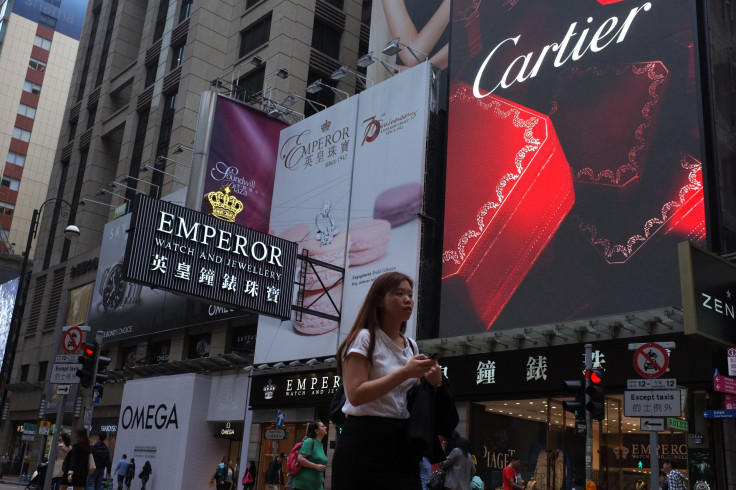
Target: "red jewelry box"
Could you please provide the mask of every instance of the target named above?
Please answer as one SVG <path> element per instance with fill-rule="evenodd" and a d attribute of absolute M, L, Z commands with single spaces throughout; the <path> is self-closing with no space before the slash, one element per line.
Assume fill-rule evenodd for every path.
<path fill-rule="evenodd" d="M 558 76 L 556 93 L 553 98 L 550 115 L 566 153 L 576 182 L 621 187 L 641 178 L 669 79 L 669 72 L 661 61 L 592 66 L 575 66 L 562 71 Z"/>
<path fill-rule="evenodd" d="M 472 308 L 486 329 L 490 328 L 575 203 L 572 174 L 549 117 L 494 95 L 479 99 L 474 97 L 470 86 L 461 82 L 452 87 L 450 98 L 448 140 L 454 143 L 448 148 L 443 266 L 443 296 L 450 299 L 443 302 L 443 308 L 460 309 Z"/>

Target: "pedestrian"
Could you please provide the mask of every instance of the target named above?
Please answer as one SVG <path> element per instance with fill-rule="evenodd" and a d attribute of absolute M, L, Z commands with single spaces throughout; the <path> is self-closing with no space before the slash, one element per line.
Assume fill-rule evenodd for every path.
<path fill-rule="evenodd" d="M 95 490 L 103 490 L 103 479 L 107 474 L 107 478 L 111 478 L 111 460 L 109 450 L 104 441 L 107 439 L 107 431 L 101 430 L 98 434 L 98 440 L 91 447 L 92 454 L 94 459 L 96 468 L 95 468 L 90 477 L 91 481 L 91 487 Z"/>
<path fill-rule="evenodd" d="M 323 490 L 324 474 L 328 460 L 324 450 L 322 441 L 327 434 L 327 428 L 322 421 L 317 420 L 310 423 L 307 428 L 307 437 L 303 442 L 299 450 L 298 458 L 298 462 L 301 468 L 299 472 L 294 476 L 293 485 L 294 490 Z"/>
<path fill-rule="evenodd" d="M 234 459 L 228 459 L 226 470 L 225 479 L 224 489 L 229 490 L 233 487 L 234 479 Z"/>
<path fill-rule="evenodd" d="M 141 480 L 142 485 L 140 490 L 146 490 L 146 485 L 149 480 L 150 476 L 152 473 L 152 468 L 149 460 L 144 463 L 142 470 L 138 476 Z"/>
<path fill-rule="evenodd" d="M 283 452 L 273 458 L 266 471 L 265 478 L 265 483 L 270 486 L 270 490 L 280 490 L 280 487 L 283 483 L 282 462 L 286 460 L 286 456 Z"/>
<path fill-rule="evenodd" d="M 251 460 L 241 482 L 243 485 L 243 490 L 253 490 L 255 485 L 255 479 L 257 475 L 257 471 L 255 461 Z"/>
<path fill-rule="evenodd" d="M 130 462 L 125 475 L 125 483 L 127 490 L 130 490 L 132 480 L 135 476 L 136 471 L 135 458 L 130 458 Z"/>
<path fill-rule="evenodd" d="M 121 459 L 116 466 L 114 473 L 117 475 L 118 490 L 123 490 L 125 480 L 130 463 L 127 459 L 127 454 L 123 454 Z"/>
<path fill-rule="evenodd" d="M 445 472 L 445 477 L 444 488 L 451 490 L 468 490 L 471 480 L 475 472 L 475 466 L 470 451 L 470 443 L 466 438 L 457 436 L 454 440 L 454 446 L 447 457 L 447 459 L 442 463 L 442 467 Z"/>
<path fill-rule="evenodd" d="M 8 452 L 5 452 L 3 456 L 1 457 L 0 458 L 0 477 L 1 479 L 4 475 L 6 471 L 7 473 L 10 460 Z"/>
<path fill-rule="evenodd" d="M 71 439 L 68 433 L 61 431 L 60 434 L 60 438 L 57 450 L 57 453 L 52 473 L 52 490 L 59 490 L 64 476 L 63 465 L 65 459 L 67 455 L 71 450 Z"/>
<path fill-rule="evenodd" d="M 86 487 L 89 470 L 89 457 L 91 453 L 91 449 L 86 429 L 82 428 L 77 430 L 75 436 L 76 440 L 63 463 L 63 475 L 66 475 L 66 480 L 68 484 L 68 490 L 73 490 L 74 487 L 78 487 L 82 490 Z"/>
<path fill-rule="evenodd" d="M 390 272 L 377 277 L 370 288 L 353 326 L 337 352 L 337 369 L 343 380 L 346 396 L 343 411 L 348 416 L 344 425 L 334 453 L 332 468 L 332 490 L 384 489 L 413 490 L 420 489 L 419 459 L 410 448 L 408 435 L 409 413 L 407 406 L 407 393 L 423 376 L 432 386 L 439 387 L 442 383 L 442 374 L 437 361 L 420 354 L 414 341 L 405 337 L 406 323 L 413 313 L 413 282 L 407 275 L 397 272 Z"/>
<path fill-rule="evenodd" d="M 503 483 L 503 490 L 524 490 L 523 481 L 519 472 L 521 461 L 518 456 L 511 456 L 509 464 L 504 469 L 502 473 Z"/>
<path fill-rule="evenodd" d="M 660 470 L 659 473 L 659 477 L 658 482 L 659 480 L 659 485 L 658 490 L 668 490 L 666 479 L 667 477 L 664 471 Z"/>
<path fill-rule="evenodd" d="M 422 488 L 422 490 L 428 490 L 427 483 L 428 479 L 432 472 L 432 466 L 429 460 L 426 456 L 423 456 L 422 460 L 420 463 L 420 477 Z"/>
<path fill-rule="evenodd" d="M 220 463 L 216 467 L 216 469 L 209 483 L 215 482 L 217 490 L 226 490 L 225 485 L 225 480 L 227 473 L 227 469 L 229 457 L 224 455 Z"/>
<path fill-rule="evenodd" d="M 669 459 L 664 459 L 662 462 L 662 469 L 667 475 L 666 482 L 668 490 L 687 490 L 684 477 L 680 472 L 673 469 L 673 461 Z"/>

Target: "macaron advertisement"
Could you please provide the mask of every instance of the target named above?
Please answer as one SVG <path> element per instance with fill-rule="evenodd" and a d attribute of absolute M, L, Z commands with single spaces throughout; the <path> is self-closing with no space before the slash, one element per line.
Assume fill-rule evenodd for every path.
<path fill-rule="evenodd" d="M 254 363 L 260 363 L 334 355 L 340 342 L 347 334 L 374 279 L 384 272 L 398 270 L 414 278 L 418 276 L 420 245 L 420 213 L 422 209 L 426 138 L 428 129 L 430 81 L 430 65 L 425 63 L 392 78 L 290 127 L 281 132 L 270 222 L 270 233 L 297 243 L 299 252 L 319 262 L 305 264 L 303 307 L 328 315 L 340 315 L 341 322 L 296 311 L 287 322 L 260 316 Z M 415 329 L 413 315 L 407 333 L 413 337 Z"/>

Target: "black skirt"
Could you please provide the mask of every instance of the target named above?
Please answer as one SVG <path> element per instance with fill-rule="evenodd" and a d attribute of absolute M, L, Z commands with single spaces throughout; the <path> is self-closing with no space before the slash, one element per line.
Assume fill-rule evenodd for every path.
<path fill-rule="evenodd" d="M 421 482 L 419 474 L 419 461 L 413 456 L 409 446 L 408 431 L 408 420 L 368 416 L 348 416 L 341 433 L 337 439 L 332 465 L 332 490 L 421 490 Z"/>

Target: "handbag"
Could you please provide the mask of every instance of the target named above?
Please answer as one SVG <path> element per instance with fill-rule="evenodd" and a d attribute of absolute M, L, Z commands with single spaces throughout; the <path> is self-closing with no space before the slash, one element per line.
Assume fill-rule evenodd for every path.
<path fill-rule="evenodd" d="M 444 490 L 445 475 L 445 471 L 441 469 L 437 469 L 430 475 L 427 481 L 426 485 L 429 490 Z"/>
<path fill-rule="evenodd" d="M 91 451 L 88 455 L 88 475 L 90 475 L 95 471 L 96 467 L 96 465 L 92 454 Z"/>
<path fill-rule="evenodd" d="M 254 479 L 252 475 L 248 469 L 241 482 L 244 485 L 252 483 L 254 483 Z"/>

